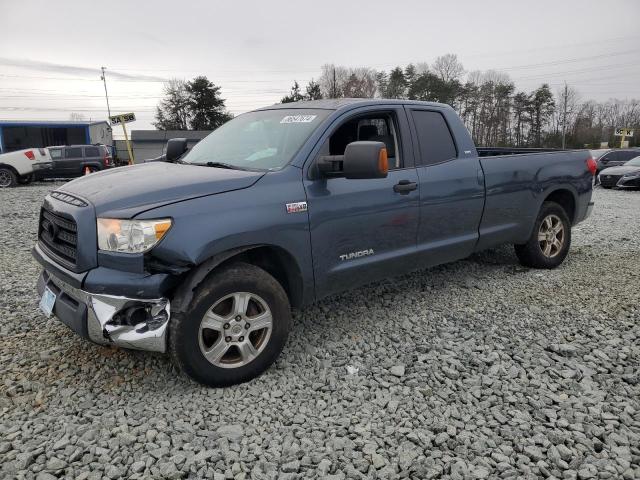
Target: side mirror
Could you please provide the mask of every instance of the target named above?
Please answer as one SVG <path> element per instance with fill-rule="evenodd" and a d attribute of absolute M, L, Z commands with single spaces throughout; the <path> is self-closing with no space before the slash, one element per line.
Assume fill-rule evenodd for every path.
<path fill-rule="evenodd" d="M 173 162 L 176 160 L 186 152 L 188 148 L 187 145 L 187 138 L 174 138 L 167 141 L 165 156 L 167 162 Z"/>
<path fill-rule="evenodd" d="M 327 177 L 338 177 L 342 176 L 348 179 L 362 179 L 385 178 L 388 172 L 388 160 L 386 146 L 383 142 L 367 141 L 358 141 L 347 144 L 344 155 L 319 157 L 318 168 L 323 175 Z"/>

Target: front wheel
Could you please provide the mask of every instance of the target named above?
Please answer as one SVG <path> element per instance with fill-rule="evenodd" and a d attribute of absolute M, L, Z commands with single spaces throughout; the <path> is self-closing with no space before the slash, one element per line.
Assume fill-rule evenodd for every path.
<path fill-rule="evenodd" d="M 521 264 L 528 267 L 547 269 L 555 268 L 563 262 L 569 251 L 571 240 L 571 223 L 564 209 L 558 204 L 554 202 L 544 202 L 537 218 L 531 235 L 527 243 L 514 246 L 516 254 Z"/>
<path fill-rule="evenodd" d="M 285 345 L 291 320 L 290 304 L 284 289 L 269 273 L 253 265 L 237 263 L 213 272 L 194 292 L 194 297 L 185 313 L 174 316 L 171 320 L 169 343 L 172 359 L 185 373 L 195 380 L 208 386 L 219 387 L 245 382 L 258 376 L 273 363 Z"/>

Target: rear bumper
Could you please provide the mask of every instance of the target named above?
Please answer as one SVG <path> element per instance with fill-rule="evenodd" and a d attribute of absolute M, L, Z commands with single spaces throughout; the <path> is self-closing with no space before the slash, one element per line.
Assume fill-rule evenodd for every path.
<path fill-rule="evenodd" d="M 33 171 L 36 172 L 45 172 L 52 169 L 52 162 L 37 162 L 33 164 Z"/>
<path fill-rule="evenodd" d="M 591 214 L 593 210 L 594 206 L 594 202 L 592 201 L 590 201 L 587 206 L 587 209 L 584 217 L 583 220 L 586 220 Z"/>
<path fill-rule="evenodd" d="M 44 269 L 38 279 L 37 290 L 41 295 L 47 287 L 57 295 L 53 312 L 59 320 L 81 336 L 95 343 L 105 345 L 111 344 L 127 348 L 165 353 L 167 328 L 170 318 L 170 303 L 167 298 L 145 299 L 89 293 L 73 286 Z"/>

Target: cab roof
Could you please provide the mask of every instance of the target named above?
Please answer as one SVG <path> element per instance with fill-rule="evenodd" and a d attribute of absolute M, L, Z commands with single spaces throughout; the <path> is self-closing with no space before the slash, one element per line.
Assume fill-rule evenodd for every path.
<path fill-rule="evenodd" d="M 415 105 L 436 107 L 443 108 L 451 108 L 449 105 L 433 102 L 398 99 L 346 98 L 337 98 L 335 99 L 326 99 L 285 103 L 276 104 L 256 109 L 259 110 L 289 109 L 315 109 L 338 110 L 347 109 L 351 107 L 358 106 L 393 105 Z"/>

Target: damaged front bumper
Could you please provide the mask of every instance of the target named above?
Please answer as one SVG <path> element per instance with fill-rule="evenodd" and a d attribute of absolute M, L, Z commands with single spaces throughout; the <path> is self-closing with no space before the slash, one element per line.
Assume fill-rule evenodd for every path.
<path fill-rule="evenodd" d="M 166 298 L 146 299 L 90 293 L 72 286 L 44 270 L 39 278 L 37 288 L 41 295 L 47 287 L 56 295 L 53 314 L 66 325 L 80 335 L 96 343 L 104 345 L 116 345 L 121 347 L 166 353 L 167 329 L 170 318 L 170 301 Z"/>

